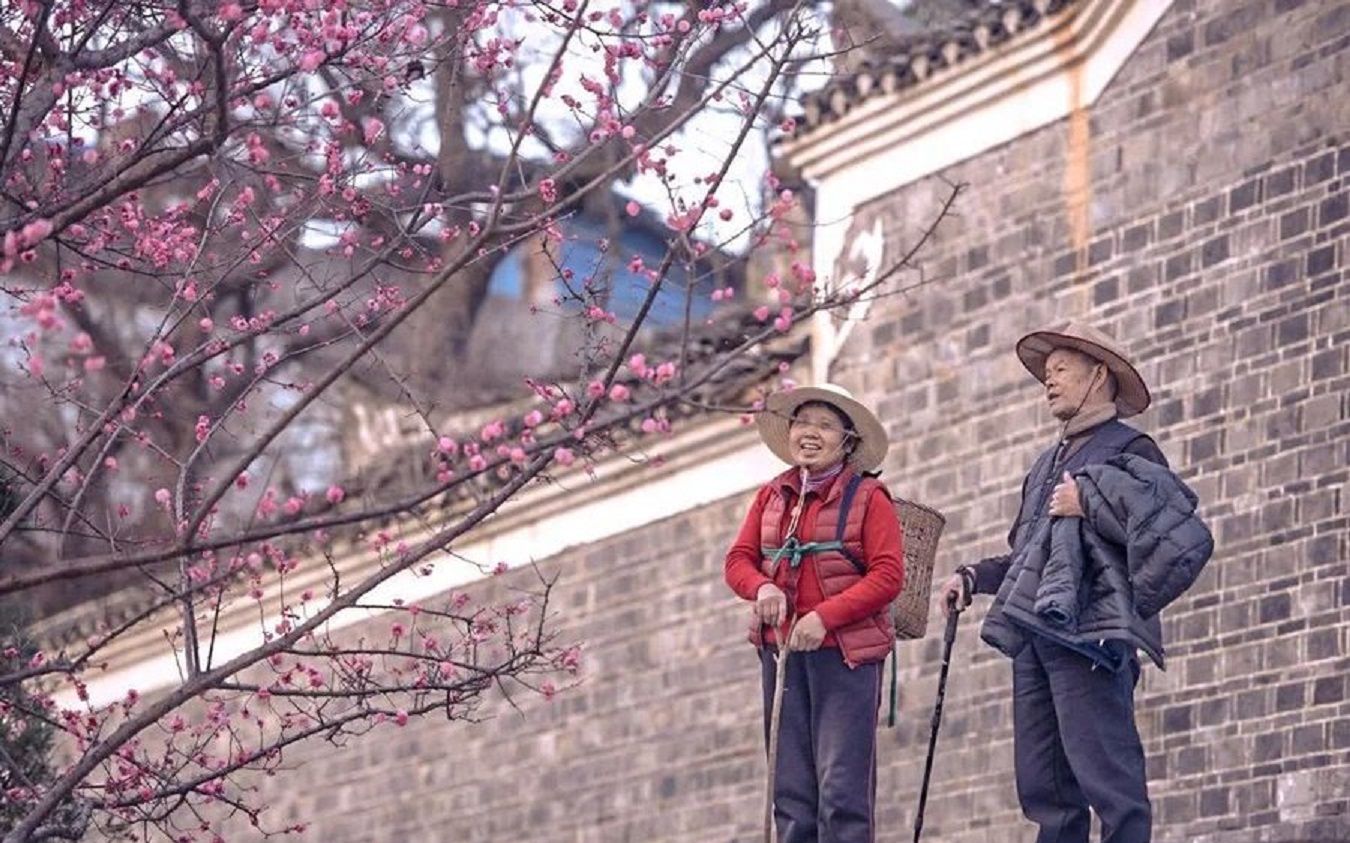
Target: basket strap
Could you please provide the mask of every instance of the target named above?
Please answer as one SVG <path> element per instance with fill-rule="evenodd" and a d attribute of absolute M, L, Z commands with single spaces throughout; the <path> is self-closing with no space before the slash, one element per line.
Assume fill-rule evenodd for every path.
<path fill-rule="evenodd" d="M 854 474 L 849 480 L 843 493 L 836 526 L 835 543 L 839 545 L 841 554 L 857 569 L 860 575 L 865 575 L 867 571 L 866 565 L 853 553 L 845 546 L 843 541 L 848 521 L 848 516 L 850 508 L 863 479 L 863 474 Z"/>

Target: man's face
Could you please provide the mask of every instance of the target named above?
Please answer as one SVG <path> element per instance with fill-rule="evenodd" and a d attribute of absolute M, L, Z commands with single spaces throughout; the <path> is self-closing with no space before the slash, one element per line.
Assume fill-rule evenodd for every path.
<path fill-rule="evenodd" d="M 1072 349 L 1056 349 L 1047 357 L 1045 385 L 1046 395 L 1053 416 L 1062 421 L 1072 417 L 1086 403 L 1085 398 L 1090 390 L 1104 383 L 1105 374 L 1100 363 L 1087 355 Z"/>
<path fill-rule="evenodd" d="M 850 435 L 845 430 L 838 415 L 828 407 L 817 404 L 807 404 L 800 408 L 789 423 L 789 448 L 794 461 L 798 465 L 814 472 L 830 468 L 844 459 Z"/>

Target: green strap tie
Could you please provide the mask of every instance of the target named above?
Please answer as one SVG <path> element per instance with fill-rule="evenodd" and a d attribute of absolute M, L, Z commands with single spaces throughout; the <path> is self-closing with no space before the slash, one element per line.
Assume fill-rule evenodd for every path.
<path fill-rule="evenodd" d="M 889 711 L 887 719 L 887 728 L 894 728 L 896 719 L 898 698 L 898 640 L 893 642 L 890 657 L 891 671 L 889 689 Z"/>
<path fill-rule="evenodd" d="M 761 547 L 762 555 L 770 557 L 770 571 L 776 571 L 778 564 L 784 556 L 788 557 L 789 567 L 794 569 L 800 567 L 804 557 L 809 554 L 828 552 L 840 552 L 845 548 L 842 541 L 814 542 L 801 543 L 795 536 L 791 536 L 783 546 L 778 548 Z"/>

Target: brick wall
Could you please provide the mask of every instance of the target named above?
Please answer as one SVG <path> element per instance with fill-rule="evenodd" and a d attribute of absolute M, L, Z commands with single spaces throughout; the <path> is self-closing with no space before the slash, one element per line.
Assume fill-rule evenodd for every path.
<path fill-rule="evenodd" d="M 1137 697 L 1159 827 L 1163 841 L 1350 840 L 1350 712 L 1345 677 L 1350 647 L 1346 479 L 1350 453 L 1346 393 L 1350 295 L 1343 266 L 1350 243 L 1350 100 L 1350 4 L 1177 2 L 1091 111 L 1090 149 L 1070 149 L 1064 125 L 1049 127 L 944 172 L 946 179 L 969 184 L 957 217 L 944 222 L 923 267 L 932 286 L 871 313 L 869 331 L 855 331 L 835 376 L 879 406 L 898 444 L 887 469 L 894 486 L 944 510 L 951 519 L 945 554 L 952 564 L 1003 550 L 1021 473 L 1056 430 L 1034 384 L 1009 351 L 1024 331 L 1065 317 L 1084 318 L 1115 333 L 1135 353 L 1156 400 L 1140 421 L 1199 495 L 1218 542 L 1217 555 L 1198 587 L 1167 613 L 1168 672 L 1147 669 Z M 1001 842 L 1019 819 L 1011 786 L 1007 660 L 978 643 L 974 616 L 965 629 L 939 782 L 938 840 Z M 890 253 L 903 253 L 947 187 L 936 180 L 904 189 L 870 206 L 855 223 L 861 231 L 879 217 L 888 225 Z M 1074 155 L 1087 154 L 1092 180 L 1085 206 L 1091 234 L 1079 249 L 1072 243 L 1074 196 L 1065 194 Z M 917 765 L 898 760 L 890 781 L 911 790 Z M 890 817 L 908 817 L 910 800 L 901 800 Z"/>
<path fill-rule="evenodd" d="M 1345 694 L 1350 654 L 1347 501 L 1350 287 L 1345 280 L 1350 184 L 1350 4 L 1337 2 L 1178 0 L 1090 112 L 1090 146 L 1067 150 L 1065 124 L 1045 128 L 942 174 L 970 186 L 925 257 L 930 287 L 877 307 L 845 347 L 836 375 L 879 407 L 897 443 L 885 468 L 894 489 L 941 508 L 951 518 L 940 567 L 1000 550 L 1024 469 L 1054 431 L 1036 390 L 1009 351 L 1024 330 L 1069 315 L 1090 319 L 1128 342 L 1155 392 L 1155 406 L 1140 419 L 1201 498 L 1218 542 L 1217 556 L 1198 586 L 1167 614 L 1170 670 L 1146 669 L 1137 697 L 1162 842 L 1350 841 L 1350 702 Z M 715 505 L 545 563 L 560 574 L 560 629 L 587 644 L 587 681 L 550 703 L 532 702 L 473 726 L 424 721 L 399 730 L 388 727 L 344 750 L 313 748 L 311 763 L 266 784 L 277 820 L 312 819 L 311 839 L 705 843 L 756 839 L 763 768 L 754 660 L 741 638 L 744 614 L 720 584 L 721 555 L 745 501 Z M 1009 672 L 1005 659 L 977 641 L 978 610 L 962 624 L 925 839 L 955 843 L 995 843 L 1030 838 L 1012 789 Z M 881 735 L 882 841 L 908 840 L 939 656 L 935 629 L 927 641 L 904 645 L 901 722 Z M 904 250 L 945 189 L 935 178 L 906 188 L 863 210 L 858 226 L 885 219 L 892 254 Z M 1066 195 L 1066 164 L 1086 154 L 1091 195 Z M 1088 237 L 1075 247 L 1075 208 L 1086 214 Z"/>

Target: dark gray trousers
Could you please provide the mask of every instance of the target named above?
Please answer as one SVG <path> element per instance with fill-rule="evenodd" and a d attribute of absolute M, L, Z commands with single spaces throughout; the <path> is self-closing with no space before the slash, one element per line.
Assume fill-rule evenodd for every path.
<path fill-rule="evenodd" d="M 809 652 L 793 652 L 789 655 L 780 720 L 778 758 L 775 785 L 775 816 L 779 843 L 873 843 L 876 782 L 876 735 L 882 671 L 880 662 L 849 669 L 836 647 Z M 761 650 L 766 746 L 776 677 L 776 653 L 770 647 Z"/>
<path fill-rule="evenodd" d="M 1128 666 L 1117 672 L 1094 667 L 1089 659 L 1038 635 L 1029 635 L 1027 645 L 1013 661 L 1015 774 L 1019 799 L 1025 816 L 1040 826 L 1036 843 L 1088 843 L 1090 824 L 1089 805 L 1102 822 L 1102 843 L 1148 843 L 1151 835 L 1151 810 L 1147 789 L 1144 754 L 1134 717 L 1133 692 L 1139 673 L 1138 659 L 1131 658 Z"/>

